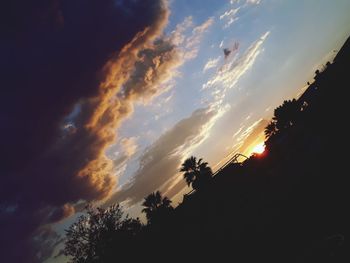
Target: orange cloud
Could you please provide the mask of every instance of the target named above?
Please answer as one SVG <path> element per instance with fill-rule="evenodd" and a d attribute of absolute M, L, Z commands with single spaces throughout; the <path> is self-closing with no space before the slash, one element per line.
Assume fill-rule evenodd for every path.
<path fill-rule="evenodd" d="M 161 60 L 163 55 L 168 59 L 166 63 L 158 63 L 158 68 L 154 69 L 155 73 L 160 67 L 161 70 L 157 76 L 150 80 L 148 86 L 141 85 L 128 85 L 129 81 L 133 78 L 133 72 L 137 71 L 137 66 L 142 67 L 144 61 L 150 58 L 145 55 L 142 62 L 138 54 L 148 51 L 157 52 L 157 47 L 153 42 L 161 33 L 167 22 L 169 13 L 165 2 L 163 2 L 163 8 L 159 14 L 158 19 L 155 24 L 136 35 L 133 40 L 122 49 L 120 53 L 114 55 L 106 64 L 100 74 L 104 76 L 100 86 L 98 96 L 83 101 L 82 106 L 83 111 L 79 120 L 78 119 L 79 127 L 71 139 L 73 144 L 82 143 L 81 147 L 86 150 L 84 155 L 85 159 L 78 160 L 82 166 L 78 166 L 77 176 L 73 179 L 83 184 L 87 191 L 85 196 L 79 197 L 89 200 L 104 199 L 110 194 L 116 183 L 116 178 L 113 174 L 113 161 L 109 159 L 105 156 L 105 149 L 115 141 L 116 131 L 123 119 L 129 115 L 133 109 L 132 102 L 141 99 L 149 98 L 158 92 L 153 85 L 163 80 L 168 68 L 172 66 L 172 62 L 175 56 L 160 54 L 157 58 Z M 139 74 L 147 79 L 147 71 L 144 71 Z"/>

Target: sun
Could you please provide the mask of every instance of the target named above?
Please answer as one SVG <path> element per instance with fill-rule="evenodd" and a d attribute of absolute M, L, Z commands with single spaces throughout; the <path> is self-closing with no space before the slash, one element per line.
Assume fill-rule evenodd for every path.
<path fill-rule="evenodd" d="M 252 153 L 261 154 L 265 151 L 265 146 L 264 142 L 262 142 L 260 143 L 253 147 L 255 148 L 252 149 Z"/>

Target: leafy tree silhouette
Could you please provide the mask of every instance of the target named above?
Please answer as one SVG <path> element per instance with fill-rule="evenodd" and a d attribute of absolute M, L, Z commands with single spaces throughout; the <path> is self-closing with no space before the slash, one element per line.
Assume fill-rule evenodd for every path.
<path fill-rule="evenodd" d="M 295 99 L 291 100 L 285 100 L 282 105 L 278 106 L 274 111 L 274 116 L 270 122 L 266 127 L 264 132 L 267 139 L 289 128 L 294 125 L 298 118 L 302 108 L 299 102 Z"/>
<path fill-rule="evenodd" d="M 191 156 L 183 162 L 180 171 L 185 173 L 184 174 L 184 178 L 189 187 L 191 185 L 193 189 L 198 190 L 208 184 L 212 177 L 212 171 L 207 162 L 202 162 L 204 161 L 200 158 L 197 162 L 197 158 L 193 156 Z"/>
<path fill-rule="evenodd" d="M 276 122 L 274 121 L 270 121 L 268 125 L 265 127 L 265 131 L 264 131 L 266 138 L 268 138 L 276 134 L 278 130 L 277 131 Z"/>
<path fill-rule="evenodd" d="M 172 208 L 171 203 L 172 201 L 167 197 L 162 197 L 161 193 L 159 191 L 149 194 L 146 198 L 145 196 L 144 201 L 142 204 L 145 208 L 142 209 L 142 212 L 145 213 L 149 224 L 152 224 L 157 221 L 158 222 L 162 218 L 163 218 L 167 215 L 173 210 L 173 206 Z"/>
<path fill-rule="evenodd" d="M 283 130 L 288 128 L 295 124 L 296 119 L 298 118 L 298 114 L 300 111 L 300 106 L 297 100 L 293 99 L 294 100 L 285 100 L 282 105 L 276 108 L 274 112 L 274 116 L 273 119 L 276 123 L 276 128 L 279 130 Z"/>
<path fill-rule="evenodd" d="M 118 204 L 105 209 L 99 208 L 94 209 L 91 205 L 86 206 L 87 213 L 79 217 L 77 221 L 66 230 L 66 239 L 63 253 L 71 258 L 71 262 L 88 263 L 92 262 L 96 263 L 103 262 L 109 262 L 115 255 L 115 247 L 122 245 L 127 246 L 132 243 L 135 236 L 140 232 L 142 225 L 139 219 L 134 219 L 124 216 L 121 206 Z"/>

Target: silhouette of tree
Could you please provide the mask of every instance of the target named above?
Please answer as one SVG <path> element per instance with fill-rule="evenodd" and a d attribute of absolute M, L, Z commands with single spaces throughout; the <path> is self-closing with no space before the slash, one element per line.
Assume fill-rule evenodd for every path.
<path fill-rule="evenodd" d="M 191 157 L 185 160 L 180 170 L 182 172 L 184 172 L 184 178 L 188 186 L 189 186 L 192 184 L 196 177 L 199 172 L 199 170 L 197 167 L 197 162 L 196 157 L 192 156 Z"/>
<path fill-rule="evenodd" d="M 124 214 L 119 203 L 106 209 L 98 208 L 94 209 L 90 205 L 86 207 L 87 213 L 79 217 L 77 221 L 66 230 L 66 240 L 63 252 L 66 256 L 70 256 L 71 262 L 87 263 L 88 262 L 108 262 L 114 255 L 115 247 L 132 243 L 132 238 L 141 230 L 142 225 L 139 219 L 132 219 L 127 216 L 122 220 Z"/>
<path fill-rule="evenodd" d="M 158 191 L 150 194 L 146 197 L 145 198 L 143 203 L 142 204 L 145 208 L 142 209 L 142 212 L 145 213 L 149 224 L 151 224 L 167 215 L 171 211 L 173 210 L 173 206 L 172 208 L 171 203 L 172 201 L 167 197 L 162 197 L 161 193 Z"/>
<path fill-rule="evenodd" d="M 265 131 L 264 131 L 266 138 L 268 138 L 276 134 L 278 130 L 277 131 L 276 122 L 274 121 L 270 121 L 270 123 L 265 127 Z"/>
<path fill-rule="evenodd" d="M 203 162 L 202 158 L 197 161 L 196 157 L 192 156 L 191 157 L 185 160 L 180 170 L 182 172 L 184 172 L 184 178 L 189 187 L 191 185 L 193 189 L 198 190 L 204 186 L 209 182 L 212 177 L 212 171 L 207 162 Z"/>
<path fill-rule="evenodd" d="M 294 100 L 285 100 L 281 106 L 277 107 L 274 111 L 274 115 L 273 120 L 275 123 L 277 130 L 280 131 L 288 128 L 295 124 L 295 122 L 298 117 L 300 110 L 300 106 L 297 100 L 293 99 Z"/>

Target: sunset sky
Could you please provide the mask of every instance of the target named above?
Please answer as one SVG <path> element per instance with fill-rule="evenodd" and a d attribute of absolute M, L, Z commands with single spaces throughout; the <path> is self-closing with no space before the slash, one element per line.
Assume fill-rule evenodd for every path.
<path fill-rule="evenodd" d="M 108 0 L 104 2 L 91 0 L 50 0 L 36 6 L 16 0 L 2 8 L 1 25 L 3 39 L 0 43 L 2 59 L 0 63 L 4 76 L 0 113 L 3 157 L 0 214 L 3 249 L 12 258 L 18 248 L 24 253 L 15 261 L 7 260 L 3 262 L 65 262 L 64 256 L 54 257 L 62 246 L 61 234 L 75 220 L 86 202 L 92 202 L 104 206 L 120 202 L 131 216 L 140 216 L 142 198 L 157 189 L 172 199 L 174 205 L 182 201 L 182 195 L 190 191 L 178 171 L 183 160 L 192 155 L 203 158 L 214 170 L 235 152 L 250 154 L 253 148 L 264 140 L 263 131 L 275 108 L 284 100 L 298 96 L 308 81 L 312 81 L 315 71 L 333 57 L 350 33 L 350 0 L 289 1 L 285 0 Z"/>

